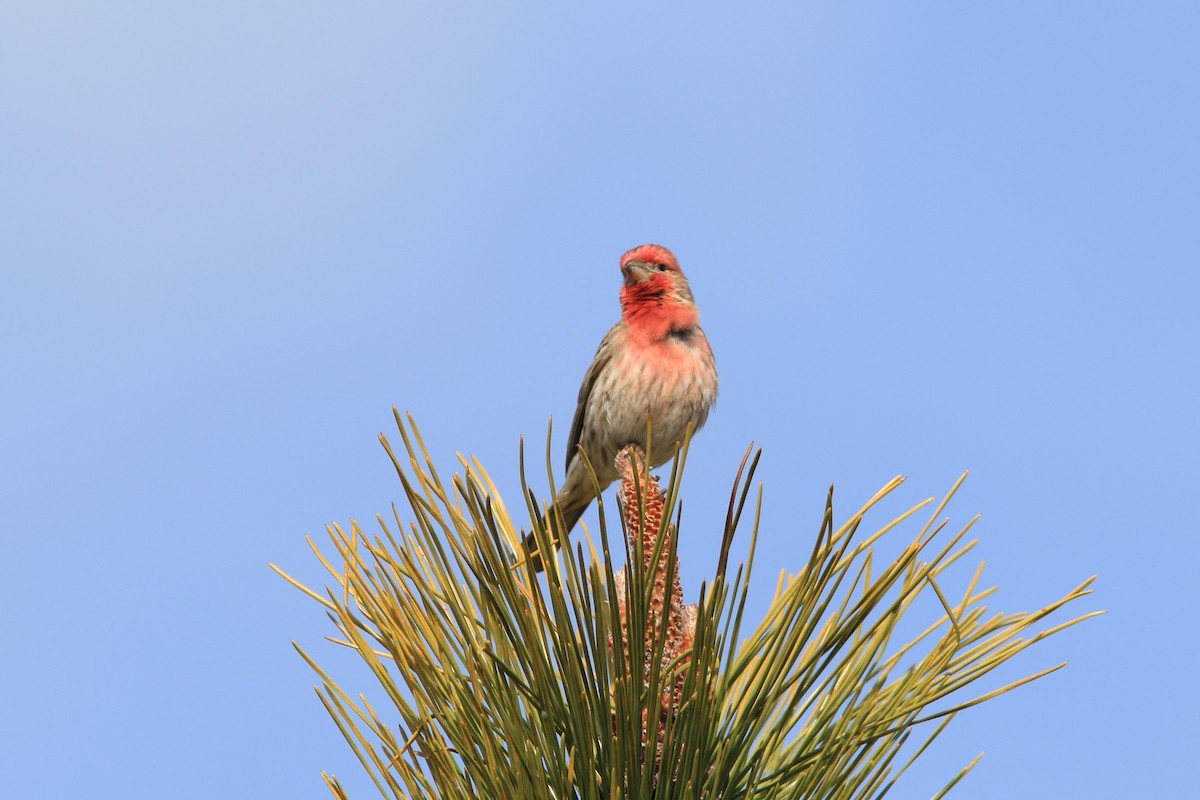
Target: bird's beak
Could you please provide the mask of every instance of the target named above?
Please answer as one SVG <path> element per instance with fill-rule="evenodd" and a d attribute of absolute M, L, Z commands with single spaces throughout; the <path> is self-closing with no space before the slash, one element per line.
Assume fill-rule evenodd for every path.
<path fill-rule="evenodd" d="M 631 259 L 622 266 L 622 272 L 624 276 L 626 285 L 632 285 L 648 280 L 655 271 L 651 266 L 644 261 L 639 259 Z"/>

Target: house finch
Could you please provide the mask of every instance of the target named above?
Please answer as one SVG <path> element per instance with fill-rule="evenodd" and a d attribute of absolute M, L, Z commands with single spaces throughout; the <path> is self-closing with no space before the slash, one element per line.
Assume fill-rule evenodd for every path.
<path fill-rule="evenodd" d="M 574 526 L 596 494 L 579 447 L 585 450 L 602 491 L 616 479 L 615 456 L 627 444 L 636 443 L 646 450 L 647 417 L 651 424 L 651 450 L 646 455 L 651 468 L 660 466 L 674 456 L 676 445 L 683 440 L 689 422 L 698 430 L 704 423 L 717 395 L 718 379 L 712 350 L 698 322 L 699 313 L 687 280 L 670 250 L 658 245 L 644 244 L 625 253 L 619 262 L 624 281 L 620 294 L 622 317 L 603 338 L 582 382 L 568 444 L 565 482 L 556 498 L 566 529 L 560 532 L 552 514 L 551 534 L 559 542 Z M 532 533 L 524 541 L 531 564 L 539 571 L 543 568 Z"/>

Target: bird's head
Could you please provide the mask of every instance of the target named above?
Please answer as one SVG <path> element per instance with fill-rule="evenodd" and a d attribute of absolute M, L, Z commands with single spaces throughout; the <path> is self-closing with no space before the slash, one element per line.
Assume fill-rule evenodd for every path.
<path fill-rule="evenodd" d="M 621 270 L 624 278 L 623 299 L 638 302 L 653 300 L 659 303 L 674 303 L 695 304 L 688 282 L 673 253 L 665 247 L 654 244 L 644 244 L 628 251 L 621 258 Z"/>

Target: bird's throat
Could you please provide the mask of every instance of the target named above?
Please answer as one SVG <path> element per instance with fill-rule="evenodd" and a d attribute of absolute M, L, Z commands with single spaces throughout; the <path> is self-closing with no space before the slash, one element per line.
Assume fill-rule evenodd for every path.
<path fill-rule="evenodd" d="M 654 295 L 641 295 L 629 303 L 623 292 L 623 318 L 632 336 L 637 339 L 646 342 L 662 340 L 670 336 L 685 338 L 698 326 L 698 310 L 694 304 L 666 298 L 659 292 Z"/>

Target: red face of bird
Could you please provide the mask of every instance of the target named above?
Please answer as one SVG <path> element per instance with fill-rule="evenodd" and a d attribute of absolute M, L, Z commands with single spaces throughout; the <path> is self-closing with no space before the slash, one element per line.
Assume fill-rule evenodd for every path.
<path fill-rule="evenodd" d="M 621 267 L 625 285 L 624 294 L 635 294 L 640 297 L 651 296 L 691 304 L 695 303 L 688 283 L 673 253 L 665 247 L 653 244 L 645 244 L 627 251 L 621 258 Z"/>

